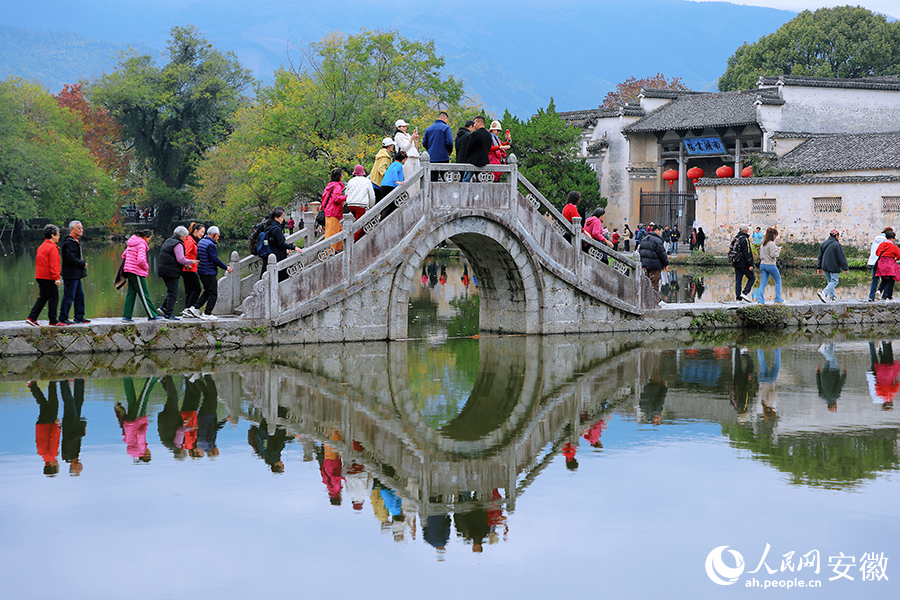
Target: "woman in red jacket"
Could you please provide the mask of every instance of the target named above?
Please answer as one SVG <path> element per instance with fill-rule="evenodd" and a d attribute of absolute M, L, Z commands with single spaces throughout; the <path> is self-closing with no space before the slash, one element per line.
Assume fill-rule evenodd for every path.
<path fill-rule="evenodd" d="M 881 283 L 879 289 L 881 293 L 882 300 L 891 301 L 894 283 L 900 276 L 900 265 L 897 264 L 900 259 L 900 249 L 894 242 L 896 235 L 895 231 L 885 231 L 886 241 L 882 242 L 875 251 L 878 258 L 876 265 L 876 275 L 881 278 Z"/>
<path fill-rule="evenodd" d="M 38 249 L 36 257 L 35 276 L 39 289 L 39 296 L 26 320 L 27 324 L 35 327 L 39 326 L 37 320 L 45 305 L 48 304 L 50 322 L 50 326 L 63 326 L 66 324 L 57 320 L 57 306 L 59 298 L 58 288 L 61 284 L 61 264 L 59 250 L 57 244 L 60 236 L 58 227 L 49 223 L 44 229 L 45 240 Z"/>

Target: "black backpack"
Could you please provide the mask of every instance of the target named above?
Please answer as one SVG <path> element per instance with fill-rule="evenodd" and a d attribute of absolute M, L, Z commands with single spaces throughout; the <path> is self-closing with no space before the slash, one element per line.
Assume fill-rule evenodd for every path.
<path fill-rule="evenodd" d="M 741 249 L 741 236 L 739 235 L 732 238 L 727 256 L 732 265 L 737 265 L 742 261 L 743 257 Z"/>
<path fill-rule="evenodd" d="M 257 224 L 254 228 L 248 240 L 248 245 L 250 254 L 257 255 L 258 240 L 259 236 L 263 233 L 265 227 L 266 219 Z"/>

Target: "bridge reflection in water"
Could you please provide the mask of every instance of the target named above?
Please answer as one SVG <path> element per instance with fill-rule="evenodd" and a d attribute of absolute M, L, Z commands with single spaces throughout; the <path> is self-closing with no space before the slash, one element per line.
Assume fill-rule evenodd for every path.
<path fill-rule="evenodd" d="M 428 349 L 411 344 L 377 343 L 349 346 L 324 346 L 315 353 L 280 358 L 273 367 L 217 375 L 232 378 L 231 388 L 239 387 L 253 400 L 248 416 L 264 422 L 273 435 L 279 425 L 308 444 L 319 443 L 339 453 L 345 465 L 360 465 L 369 477 L 401 494 L 406 509 L 417 511 L 421 518 L 477 509 L 514 509 L 517 498 L 567 443 L 576 443 L 583 431 L 600 422 L 614 406 L 635 404 L 656 363 L 649 352 L 638 350 L 634 342 L 585 343 L 530 337 L 507 337 L 464 341 L 457 354 L 472 352 L 478 365 L 471 390 L 458 390 L 466 396 L 444 400 L 459 406 L 437 422 L 427 414 L 422 373 L 411 375 L 410 370 L 428 362 L 420 356 L 410 356 Z"/>

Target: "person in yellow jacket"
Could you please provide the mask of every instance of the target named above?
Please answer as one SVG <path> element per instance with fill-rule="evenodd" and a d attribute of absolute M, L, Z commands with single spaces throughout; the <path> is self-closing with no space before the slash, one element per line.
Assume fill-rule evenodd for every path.
<path fill-rule="evenodd" d="M 381 189 L 381 183 L 383 176 L 389 165 L 393 162 L 394 148 L 394 141 L 389 137 L 385 137 L 382 141 L 382 149 L 377 153 L 373 167 L 370 172 L 370 178 L 375 188 L 375 192 L 376 202 L 381 200 L 386 195 Z"/>

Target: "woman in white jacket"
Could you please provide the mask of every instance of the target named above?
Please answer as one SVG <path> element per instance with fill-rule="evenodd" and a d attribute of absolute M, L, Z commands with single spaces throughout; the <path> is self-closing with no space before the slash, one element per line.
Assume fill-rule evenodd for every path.
<path fill-rule="evenodd" d="M 886 240 L 885 233 L 894 230 L 890 227 L 886 227 L 883 231 L 876 236 L 873 241 L 870 249 L 870 253 L 867 264 L 872 270 L 872 279 L 868 301 L 873 302 L 876 300 L 875 295 L 879 285 L 880 277 L 876 276 L 877 263 L 879 258 L 876 253 L 878 246 Z"/>
<path fill-rule="evenodd" d="M 404 151 L 408 158 L 403 167 L 404 175 L 404 181 L 408 181 L 413 174 L 420 169 L 420 155 L 417 146 L 419 138 L 417 128 L 411 135 L 407 132 L 409 124 L 402 119 L 398 119 L 395 123 L 396 130 L 394 138 L 395 146 L 396 151 Z M 411 189 L 410 193 L 416 190 Z"/>
<path fill-rule="evenodd" d="M 347 197 L 346 204 L 349 210 L 357 221 L 362 218 L 366 211 L 375 205 L 376 200 L 372 181 L 366 176 L 363 165 L 355 165 L 353 172 L 353 176 L 348 182 L 346 186 L 345 191 Z M 353 239 L 357 242 L 363 233 L 362 230 L 358 230 Z"/>

